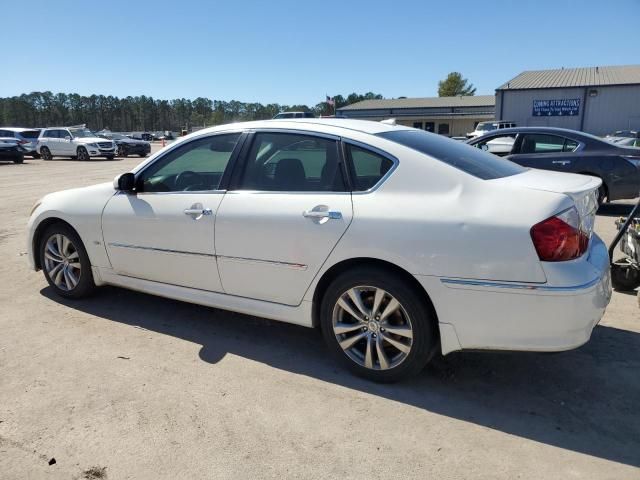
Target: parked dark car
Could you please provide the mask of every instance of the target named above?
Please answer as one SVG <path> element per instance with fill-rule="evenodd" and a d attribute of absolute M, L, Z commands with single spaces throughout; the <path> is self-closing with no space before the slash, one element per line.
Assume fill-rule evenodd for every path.
<path fill-rule="evenodd" d="M 117 153 L 117 157 L 125 157 L 129 155 L 138 155 L 141 157 L 147 156 L 150 152 L 150 143 L 142 140 L 133 139 L 125 135 L 117 133 L 103 133 L 98 136 L 112 140 L 116 143 Z"/>
<path fill-rule="evenodd" d="M 20 164 L 24 162 L 24 156 L 27 151 L 19 142 L 18 138 L 0 138 L 0 161 L 11 161 L 15 163 Z"/>
<path fill-rule="evenodd" d="M 640 151 L 636 148 L 619 146 L 592 135 L 567 129 L 544 127 L 516 127 L 493 132 L 467 141 L 468 144 L 506 158 L 522 166 L 541 169 L 584 174 L 599 177 L 603 182 L 599 194 L 599 202 L 636 198 L 640 190 Z"/>

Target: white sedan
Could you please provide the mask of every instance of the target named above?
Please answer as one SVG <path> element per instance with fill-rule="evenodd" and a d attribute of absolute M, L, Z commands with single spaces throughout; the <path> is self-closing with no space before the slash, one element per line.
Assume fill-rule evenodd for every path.
<path fill-rule="evenodd" d="M 575 348 L 588 341 L 611 297 L 607 248 L 593 232 L 599 178 L 528 169 L 459 142 L 408 127 L 345 119 L 301 119 L 238 123 L 206 129 L 180 139 L 109 183 L 48 194 L 34 206 L 29 223 L 29 254 L 32 268 L 41 269 L 54 292 L 66 297 L 82 297 L 105 284 L 311 327 L 319 326 L 333 355 L 356 373 L 378 381 L 393 381 L 420 371 L 437 351 L 443 354 L 466 349 L 557 351 Z"/>

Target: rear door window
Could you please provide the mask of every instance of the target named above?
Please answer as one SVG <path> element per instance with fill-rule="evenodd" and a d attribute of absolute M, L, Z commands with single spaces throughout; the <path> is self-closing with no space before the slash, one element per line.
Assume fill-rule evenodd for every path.
<path fill-rule="evenodd" d="M 353 191 L 365 191 L 370 189 L 376 185 L 393 167 L 393 161 L 379 154 L 363 148 L 346 143 L 346 150 L 349 158 L 351 174 L 353 186 Z"/>
<path fill-rule="evenodd" d="M 524 134 L 521 143 L 519 153 L 522 154 L 530 154 L 534 153 L 539 154 L 549 153 L 570 152 L 576 149 L 578 145 L 575 141 L 557 135 L 541 134 Z"/>

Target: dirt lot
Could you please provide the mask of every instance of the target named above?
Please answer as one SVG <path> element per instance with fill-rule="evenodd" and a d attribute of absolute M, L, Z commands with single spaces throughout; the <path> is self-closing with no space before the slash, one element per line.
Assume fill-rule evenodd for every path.
<path fill-rule="evenodd" d="M 635 295 L 615 294 L 603 321 L 585 347 L 561 354 L 465 353 L 450 355 L 445 363 L 404 384 L 383 386 L 356 379 L 335 366 L 327 357 L 320 335 L 311 330 L 106 287 L 90 301 L 67 302 L 53 296 L 42 275 L 27 269 L 25 227 L 31 206 L 46 192 L 107 181 L 140 161 L 133 159 L 81 162 L 27 160 L 24 165 L 0 164 L 0 470 L 0 479 L 78 478 L 141 479 L 210 478 L 469 478 L 492 479 L 538 478 L 640 479 L 640 314 Z M 598 217 L 597 231 L 608 243 L 614 235 L 613 218 L 629 210 L 629 202 L 606 206 Z"/>

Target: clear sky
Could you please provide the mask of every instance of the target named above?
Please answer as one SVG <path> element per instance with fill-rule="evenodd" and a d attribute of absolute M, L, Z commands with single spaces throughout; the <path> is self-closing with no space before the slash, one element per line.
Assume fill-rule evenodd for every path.
<path fill-rule="evenodd" d="M 112 0 L 102 1 L 32 0 L 3 9 L 0 38 L 4 53 L 0 75 L 0 97 L 38 91 L 125 96 L 147 95 L 162 99 L 203 97 L 251 102 L 313 105 L 325 99 L 323 95 L 373 92 L 388 96 L 437 96 L 437 82 L 453 71 L 459 71 L 477 87 L 477 94 L 492 94 L 495 88 L 524 70 L 582 66 L 640 64 L 640 0 L 599 1 L 583 0 L 496 1 L 490 0 L 456 1 L 350 0 L 184 1 Z"/>

